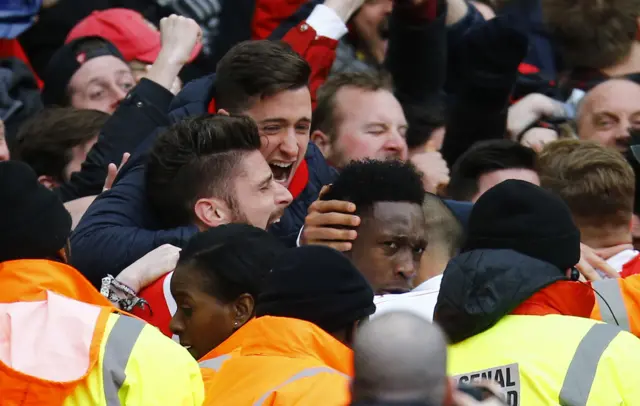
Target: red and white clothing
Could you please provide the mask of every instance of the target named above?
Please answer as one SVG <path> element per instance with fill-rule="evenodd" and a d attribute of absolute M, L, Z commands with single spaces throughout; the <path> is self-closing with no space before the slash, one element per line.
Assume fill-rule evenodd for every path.
<path fill-rule="evenodd" d="M 170 285 L 173 272 L 169 272 L 141 291 L 138 296 L 148 301 L 144 308 L 135 307 L 131 313 L 156 327 L 165 335 L 178 342 L 178 337 L 172 334 L 169 328 L 169 324 L 177 309 L 177 305 L 170 291 Z"/>

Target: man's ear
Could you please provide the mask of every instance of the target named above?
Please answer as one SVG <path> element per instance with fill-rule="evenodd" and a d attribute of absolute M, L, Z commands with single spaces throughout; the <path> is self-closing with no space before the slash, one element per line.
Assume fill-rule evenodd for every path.
<path fill-rule="evenodd" d="M 217 114 L 221 115 L 230 116 L 229 112 L 223 109 L 219 109 L 217 112 Z"/>
<path fill-rule="evenodd" d="M 332 153 L 331 142 L 328 135 L 323 132 L 319 130 L 314 130 L 309 139 L 319 148 L 325 159 L 328 159 Z"/>
<path fill-rule="evenodd" d="M 222 199 L 208 198 L 201 198 L 194 204 L 194 211 L 197 219 L 207 228 L 217 227 L 218 226 L 231 223 L 233 220 L 231 211 L 227 204 Z"/>
<path fill-rule="evenodd" d="M 49 189 L 52 189 L 58 186 L 59 186 L 59 182 L 56 181 L 53 177 L 46 175 L 42 175 L 38 177 L 38 182 L 44 186 Z"/>

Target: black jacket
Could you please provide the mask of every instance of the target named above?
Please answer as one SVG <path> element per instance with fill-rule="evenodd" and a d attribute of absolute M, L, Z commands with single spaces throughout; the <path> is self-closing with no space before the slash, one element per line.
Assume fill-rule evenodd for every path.
<path fill-rule="evenodd" d="M 522 303 L 543 288 L 555 282 L 567 279 L 561 270 L 552 265 L 511 250 L 473 250 L 459 255 L 450 261 L 444 273 L 434 314 L 434 319 L 443 329 L 453 344 L 457 343 L 481 333 L 492 327 L 503 317 L 509 314 Z"/>

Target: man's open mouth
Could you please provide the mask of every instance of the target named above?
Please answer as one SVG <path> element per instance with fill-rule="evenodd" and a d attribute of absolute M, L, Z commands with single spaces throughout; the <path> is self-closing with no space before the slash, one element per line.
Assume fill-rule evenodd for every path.
<path fill-rule="evenodd" d="M 289 180 L 294 164 L 293 162 L 286 163 L 280 162 L 270 162 L 269 165 L 272 171 L 275 180 L 281 184 L 285 184 Z"/>
<path fill-rule="evenodd" d="M 267 227 L 268 227 L 279 222 L 284 214 L 284 210 L 281 210 L 276 213 L 273 214 L 268 221 Z"/>
<path fill-rule="evenodd" d="M 378 26 L 378 33 L 382 39 L 386 40 L 389 39 L 390 28 L 389 23 L 389 19 L 387 16 Z"/>

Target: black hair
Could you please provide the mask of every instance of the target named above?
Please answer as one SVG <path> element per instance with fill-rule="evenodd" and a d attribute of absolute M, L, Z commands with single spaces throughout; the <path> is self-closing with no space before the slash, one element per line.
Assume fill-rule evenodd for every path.
<path fill-rule="evenodd" d="M 189 224 L 195 219 L 194 206 L 199 198 L 215 196 L 232 204 L 233 188 L 228 187 L 232 179 L 239 174 L 241 169 L 239 165 L 246 153 L 259 150 L 261 144 L 257 126 L 251 118 L 240 116 L 206 115 L 184 120 L 171 127 L 157 138 L 149 155 L 146 170 L 146 190 L 151 205 L 161 221 L 163 227 L 175 227 Z"/>
<path fill-rule="evenodd" d="M 528 169 L 536 172 L 537 156 L 534 150 L 507 139 L 497 139 L 478 142 L 457 159 L 452 168 L 450 182 L 447 188 L 447 193 L 450 198 L 461 201 L 470 201 L 478 191 L 478 179 L 483 175 L 492 171 L 508 169 Z"/>
<path fill-rule="evenodd" d="M 308 85 L 311 69 L 308 63 L 286 43 L 278 41 L 261 40 L 259 41 L 244 41 L 234 46 L 222 57 L 217 66 L 216 73 L 215 99 L 217 108 L 226 110 L 233 113 L 242 113 L 251 107 L 257 99 L 274 95 L 282 91 L 299 89 Z"/>
<path fill-rule="evenodd" d="M 331 186 L 328 192 L 321 197 L 322 200 L 342 200 L 354 203 L 359 213 L 371 208 L 375 202 L 408 202 L 422 205 L 425 192 L 420 172 L 410 163 L 397 160 L 378 161 L 374 160 L 352 161 L 343 169 L 336 180 Z"/>
<path fill-rule="evenodd" d="M 203 290 L 224 303 L 229 303 L 233 301 L 239 296 L 246 293 L 257 299 L 262 289 L 264 279 L 273 266 L 275 259 L 287 249 L 277 238 L 264 230 L 245 224 L 230 224 L 216 227 L 195 235 L 181 253 L 178 263 L 180 267 L 185 266 L 200 272 L 206 281 Z"/>
<path fill-rule="evenodd" d="M 415 104 L 403 103 L 403 109 L 409 125 L 406 135 L 407 148 L 411 149 L 422 146 L 431 138 L 432 132 L 441 127 L 445 126 L 446 122 L 446 106 L 443 98 L 438 98 L 426 104 Z"/>

